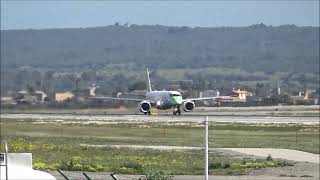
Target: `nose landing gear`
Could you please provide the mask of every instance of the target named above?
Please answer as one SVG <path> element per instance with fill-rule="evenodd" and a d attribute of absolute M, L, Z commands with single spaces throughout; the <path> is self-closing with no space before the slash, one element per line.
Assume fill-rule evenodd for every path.
<path fill-rule="evenodd" d="M 180 106 L 178 106 L 174 108 L 173 115 L 181 115 L 181 113 Z"/>

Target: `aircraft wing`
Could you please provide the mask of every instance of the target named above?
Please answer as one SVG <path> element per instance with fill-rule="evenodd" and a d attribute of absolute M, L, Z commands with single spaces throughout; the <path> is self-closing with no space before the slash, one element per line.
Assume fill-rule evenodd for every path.
<path fill-rule="evenodd" d="M 228 100 L 234 100 L 231 98 L 229 98 L 225 96 L 217 96 L 213 97 L 204 97 L 196 98 L 184 99 L 183 102 L 190 101 L 194 101 L 209 100 L 219 101 Z"/>
<path fill-rule="evenodd" d="M 102 99 L 117 100 L 128 101 L 132 101 L 141 102 L 145 100 L 143 99 L 128 98 L 122 98 L 112 97 L 98 96 L 91 96 L 93 97 L 88 97 L 88 99 Z"/>
<path fill-rule="evenodd" d="M 184 99 L 183 102 L 190 101 L 195 101 L 208 100 L 212 100 L 221 99 L 218 97 L 203 97 L 199 98 L 196 98 Z"/>

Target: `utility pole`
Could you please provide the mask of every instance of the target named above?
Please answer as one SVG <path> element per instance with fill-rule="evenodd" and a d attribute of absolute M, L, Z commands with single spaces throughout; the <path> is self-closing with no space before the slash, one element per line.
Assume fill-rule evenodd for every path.
<path fill-rule="evenodd" d="M 205 180 L 208 180 L 208 116 L 206 116 L 206 120 L 204 121 L 205 129 Z"/>

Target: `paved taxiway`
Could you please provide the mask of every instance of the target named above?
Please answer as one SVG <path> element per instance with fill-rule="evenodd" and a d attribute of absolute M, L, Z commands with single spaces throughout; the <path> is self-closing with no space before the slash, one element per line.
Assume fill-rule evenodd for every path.
<path fill-rule="evenodd" d="M 188 122 L 199 122 L 204 120 L 204 116 L 194 115 L 190 116 L 190 115 L 177 116 L 163 115 L 156 116 L 134 115 L 88 115 L 66 114 L 1 114 L 0 118 L 17 119 L 23 119 L 46 120 L 80 120 L 78 121 L 84 120 L 89 121 L 87 120 L 98 121 L 146 121 L 169 122 L 177 122 L 181 121 Z M 209 121 L 213 122 L 217 122 L 234 123 L 232 122 L 241 123 L 273 123 L 278 124 L 285 123 L 308 124 L 319 124 L 319 117 L 314 116 L 312 117 L 304 116 L 306 117 L 284 116 L 239 116 L 229 115 L 231 116 L 225 115 L 227 116 L 209 116 Z"/>

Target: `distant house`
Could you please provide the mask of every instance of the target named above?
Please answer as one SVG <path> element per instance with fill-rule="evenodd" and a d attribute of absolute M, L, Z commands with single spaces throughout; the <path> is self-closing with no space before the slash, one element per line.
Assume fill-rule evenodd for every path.
<path fill-rule="evenodd" d="M 314 94 L 313 95 L 312 97 L 309 97 L 309 92 L 314 93 L 314 92 L 315 91 L 306 90 L 304 91 L 302 91 L 298 92 L 298 95 L 289 96 L 289 102 L 296 105 L 297 104 L 316 104 L 320 103 L 317 101 L 319 100 L 318 97 L 314 96 Z"/>
<path fill-rule="evenodd" d="M 18 97 L 21 97 L 26 95 L 30 93 L 26 92 L 28 91 L 22 90 L 17 93 Z"/>
<path fill-rule="evenodd" d="M 233 89 L 232 93 L 231 93 L 230 97 L 234 98 L 234 100 L 246 102 L 247 96 L 253 96 L 252 92 L 246 91 L 247 90 L 242 90 L 238 89 L 238 90 Z"/>
<path fill-rule="evenodd" d="M 48 97 L 46 93 L 42 91 L 36 91 L 33 93 L 31 94 L 36 97 L 37 101 L 43 103 L 47 97 Z"/>
<path fill-rule="evenodd" d="M 220 92 L 217 90 L 205 90 L 207 91 L 200 92 L 200 97 L 218 97 L 214 100 L 210 100 L 204 101 L 204 104 L 207 105 L 212 105 L 216 106 L 217 104 L 219 107 L 221 102 L 226 103 L 242 103 L 247 101 L 247 97 L 249 97 L 253 96 L 253 93 L 245 90 L 241 90 L 239 89 L 237 90 L 233 89 L 232 92 L 225 96 L 220 96 Z"/>
<path fill-rule="evenodd" d="M 198 96 L 203 97 L 213 97 L 221 95 L 219 94 L 221 93 L 217 90 L 207 90 L 199 93 L 201 94 Z"/>
<path fill-rule="evenodd" d="M 22 98 L 17 99 L 17 103 L 20 104 L 33 104 L 37 103 L 37 98 L 34 96 L 28 95 L 26 95 Z"/>
<path fill-rule="evenodd" d="M 199 93 L 199 97 L 201 98 L 202 97 L 212 97 L 219 96 L 219 94 L 220 94 L 218 90 L 206 90 L 204 91 Z M 216 104 L 214 100 L 205 100 L 204 99 L 203 104 L 207 106 L 212 106 Z"/>
<path fill-rule="evenodd" d="M 54 100 L 58 102 L 63 102 L 69 99 L 71 99 L 75 96 L 72 92 L 68 91 L 66 92 L 61 92 L 57 93 L 56 91 Z"/>
<path fill-rule="evenodd" d="M 21 90 L 23 91 L 19 91 L 17 94 L 16 100 L 18 104 L 29 104 L 40 103 L 44 103 L 44 102 L 48 96 L 47 95 L 45 92 L 36 90 L 37 91 L 31 92 L 27 92 L 29 91 Z"/>

